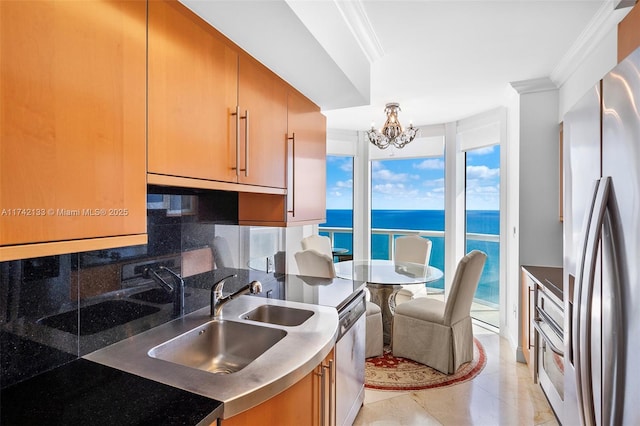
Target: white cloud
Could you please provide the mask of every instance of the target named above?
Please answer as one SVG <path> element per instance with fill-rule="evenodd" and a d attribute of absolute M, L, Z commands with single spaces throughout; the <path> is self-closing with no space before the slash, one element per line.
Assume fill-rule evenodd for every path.
<path fill-rule="evenodd" d="M 480 148 L 479 148 L 467 151 L 467 154 L 472 155 L 486 155 L 490 154 L 494 152 L 495 145 L 494 145 L 486 147 Z"/>
<path fill-rule="evenodd" d="M 413 166 L 414 168 L 424 170 L 443 170 L 444 168 L 444 162 L 440 159 L 426 159 L 421 162 L 417 164 L 414 163 Z"/>
<path fill-rule="evenodd" d="M 498 168 L 492 169 L 486 166 L 467 166 L 467 179 L 488 179 L 495 178 L 500 176 L 500 171 Z"/>
<path fill-rule="evenodd" d="M 471 210 L 499 210 L 500 196 L 500 188 L 499 184 L 490 184 L 483 180 L 473 179 L 471 180 L 467 180 L 467 187 L 466 191 L 467 195 L 467 208 Z"/>
<path fill-rule="evenodd" d="M 383 181 L 392 182 L 403 182 L 408 180 L 410 176 L 406 173 L 395 173 L 387 169 L 380 169 L 373 172 L 372 175 L 373 179 L 378 179 Z"/>
<path fill-rule="evenodd" d="M 397 184 L 389 183 L 383 184 L 377 184 L 372 187 L 372 192 L 386 194 L 397 194 L 401 193 L 405 191 L 405 186 L 401 183 Z"/>
<path fill-rule="evenodd" d="M 353 188 L 353 180 L 351 179 L 344 181 L 337 181 L 335 184 L 336 187 L 343 188 Z"/>
<path fill-rule="evenodd" d="M 353 161 L 351 160 L 345 160 L 343 164 L 340 167 L 341 170 L 347 172 L 352 172 L 353 170 Z"/>
<path fill-rule="evenodd" d="M 444 178 L 439 178 L 437 179 L 432 179 L 424 180 L 422 183 L 423 186 L 431 188 L 440 188 L 444 189 Z"/>

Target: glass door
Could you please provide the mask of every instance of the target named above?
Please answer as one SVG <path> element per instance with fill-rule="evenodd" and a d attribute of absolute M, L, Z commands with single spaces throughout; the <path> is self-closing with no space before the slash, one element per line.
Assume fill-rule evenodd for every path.
<path fill-rule="evenodd" d="M 487 254 L 487 260 L 476 293 L 471 313 L 472 317 L 495 327 L 499 326 L 500 230 L 500 144 L 466 151 L 466 176 L 465 180 L 466 212 L 465 218 L 466 232 L 465 238 L 466 252 L 476 249 L 482 251 Z"/>
<path fill-rule="evenodd" d="M 327 221 L 319 226 L 319 234 L 330 237 L 335 255 L 334 260 L 346 260 L 352 258 L 353 254 L 353 157 L 343 156 L 327 155 L 326 213 Z"/>

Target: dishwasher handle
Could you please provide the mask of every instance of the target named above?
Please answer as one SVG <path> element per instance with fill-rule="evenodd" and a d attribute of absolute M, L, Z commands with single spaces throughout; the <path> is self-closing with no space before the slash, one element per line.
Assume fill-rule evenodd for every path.
<path fill-rule="evenodd" d="M 339 327 L 337 339 L 338 340 L 351 329 L 361 316 L 366 313 L 366 308 L 364 292 L 362 291 L 345 307 L 339 311 Z"/>

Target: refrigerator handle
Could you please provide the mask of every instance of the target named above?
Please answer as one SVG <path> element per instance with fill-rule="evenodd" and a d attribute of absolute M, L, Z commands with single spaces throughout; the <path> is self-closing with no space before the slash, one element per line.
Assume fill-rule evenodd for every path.
<path fill-rule="evenodd" d="M 622 298 L 624 297 L 622 284 L 621 265 L 625 260 L 620 258 L 620 236 L 616 233 L 617 229 L 612 223 L 614 212 L 611 208 L 614 201 L 613 189 L 610 189 L 602 229 L 603 262 L 610 266 L 608 275 L 604 279 L 610 284 L 611 296 L 611 326 L 607 333 L 610 338 L 611 354 L 611 359 L 603 363 L 603 376 L 602 391 L 603 395 L 602 402 L 602 425 L 618 425 L 623 423 L 624 402 L 625 394 L 624 390 L 625 382 L 626 334 Z"/>
<path fill-rule="evenodd" d="M 596 425 L 592 377 L 591 328 L 592 303 L 598 250 L 611 184 L 610 177 L 605 177 L 596 182 L 594 189 L 594 194 L 588 221 L 584 232 L 585 238 L 581 258 L 581 262 L 574 291 L 573 346 L 576 386 L 579 408 L 582 424 L 590 426 Z"/>
<path fill-rule="evenodd" d="M 585 424 L 583 404 L 583 392 L 582 375 L 580 374 L 582 362 L 580 351 L 581 339 L 581 325 L 580 321 L 582 306 L 582 290 L 584 286 L 584 282 L 585 256 L 588 249 L 588 236 L 590 227 L 592 223 L 593 209 L 600 181 L 596 180 L 593 184 L 591 201 L 585 213 L 585 219 L 582 233 L 583 237 L 582 246 L 580 249 L 577 266 L 577 270 L 573 296 L 572 328 L 571 332 L 572 358 L 575 373 L 576 391 L 578 410 L 580 416 L 581 424 Z"/>

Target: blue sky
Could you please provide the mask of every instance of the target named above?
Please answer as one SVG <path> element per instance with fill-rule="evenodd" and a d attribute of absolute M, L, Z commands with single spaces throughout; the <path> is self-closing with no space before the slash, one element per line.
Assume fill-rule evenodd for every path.
<path fill-rule="evenodd" d="M 372 209 L 413 210 L 444 210 L 444 157 L 434 158 L 381 160 L 372 162 Z M 499 145 L 471 151 L 467 153 L 467 208 L 471 210 L 499 210 Z M 351 209 L 353 193 L 352 158 L 327 156 L 327 209 Z"/>

